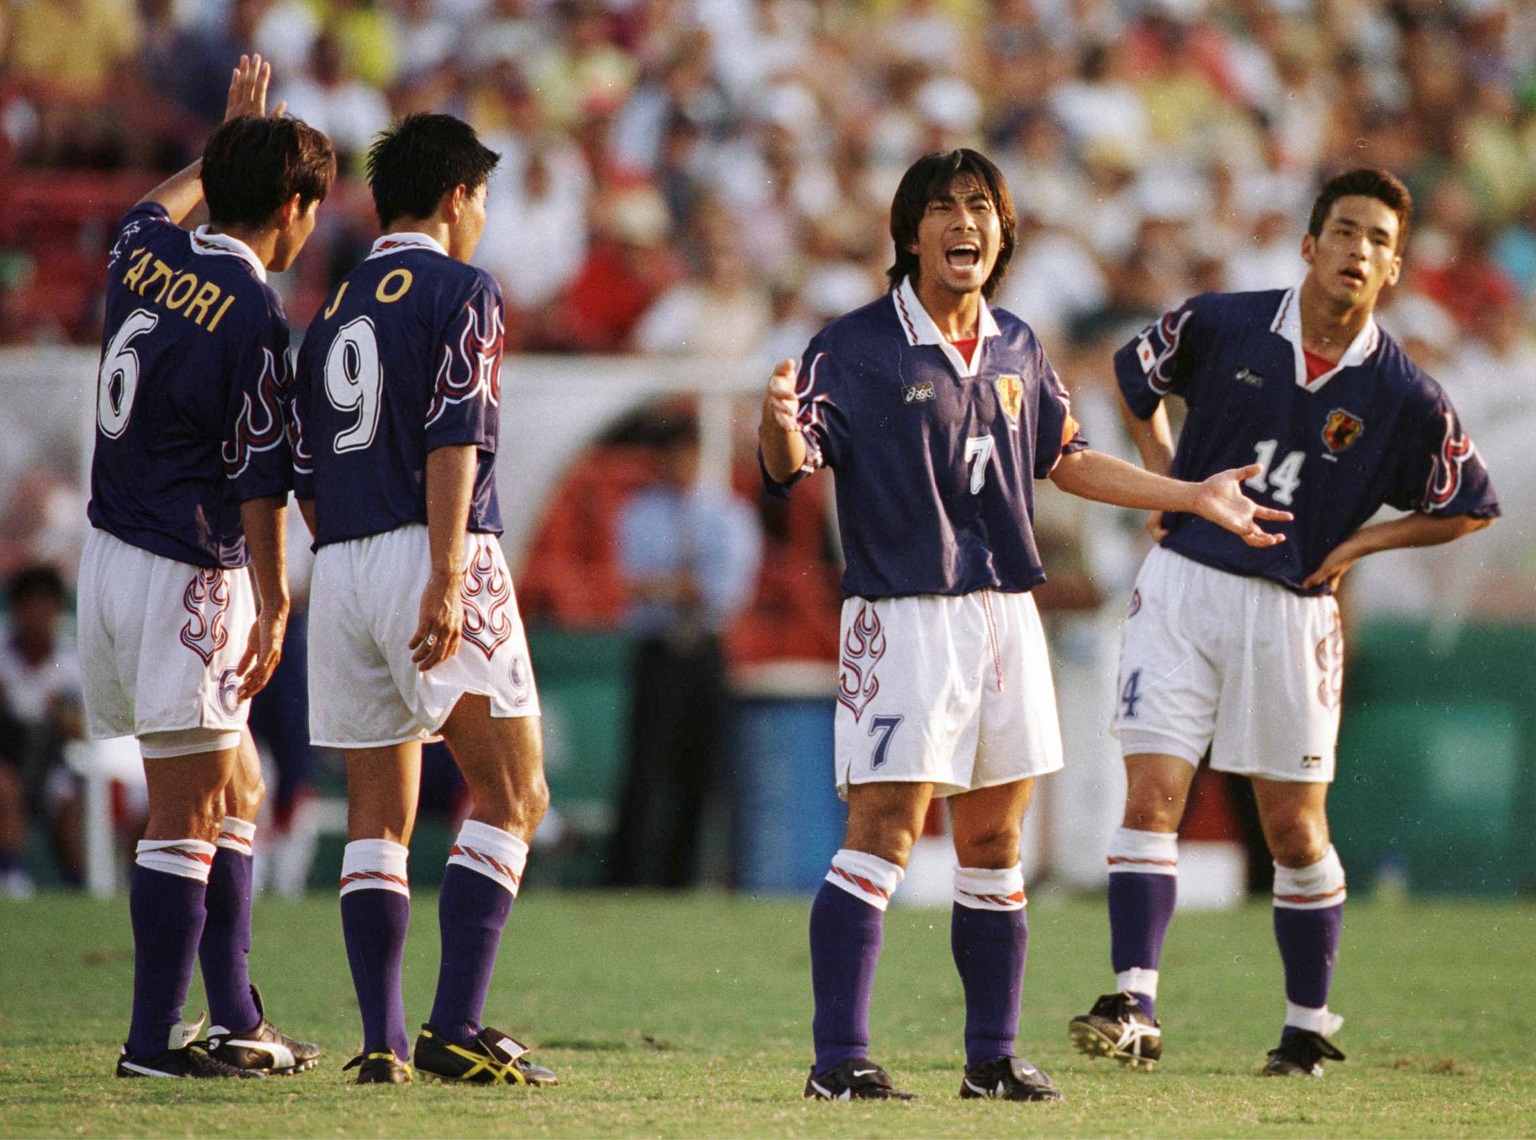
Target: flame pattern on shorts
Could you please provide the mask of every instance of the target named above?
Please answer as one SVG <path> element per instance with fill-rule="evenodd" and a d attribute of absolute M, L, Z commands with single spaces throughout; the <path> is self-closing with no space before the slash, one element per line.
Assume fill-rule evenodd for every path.
<path fill-rule="evenodd" d="M 1343 635 L 1341 619 L 1336 607 L 1330 617 L 1329 630 L 1316 645 L 1314 653 L 1316 663 L 1322 674 L 1317 691 L 1318 699 L 1325 709 L 1336 709 L 1341 701 L 1343 677 Z"/>
<path fill-rule="evenodd" d="M 506 611 L 512 596 L 510 576 L 494 555 L 494 551 L 487 544 L 479 549 L 463 573 L 464 618 L 462 632 L 464 639 L 476 645 L 489 660 L 498 648 L 512 636 L 513 624 Z"/>
<path fill-rule="evenodd" d="M 880 686 L 874 671 L 886 651 L 887 643 L 878 614 L 872 606 L 862 603 L 858 613 L 850 624 L 844 640 L 840 660 L 838 701 L 852 711 L 857 723 L 871 700 L 877 695 Z"/>
<path fill-rule="evenodd" d="M 183 606 L 190 616 L 180 632 L 180 642 L 199 656 L 206 665 L 228 642 L 228 633 L 224 625 L 230 601 L 229 585 L 223 571 L 204 568 L 198 570 L 184 591 Z"/>

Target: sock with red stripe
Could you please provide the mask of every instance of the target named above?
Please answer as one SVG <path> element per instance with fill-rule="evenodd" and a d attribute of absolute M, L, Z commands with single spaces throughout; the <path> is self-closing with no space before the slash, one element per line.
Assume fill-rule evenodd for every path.
<path fill-rule="evenodd" d="M 1341 934 L 1345 895 L 1345 873 L 1336 851 L 1331 846 L 1325 856 L 1315 864 L 1297 869 L 1275 865 L 1273 926 L 1284 969 L 1287 1004 L 1286 1030 L 1306 1029 L 1325 1034 L 1333 1032 L 1337 1018 L 1327 1010 L 1327 1000 Z"/>
<path fill-rule="evenodd" d="M 254 1029 L 262 1019 L 252 996 L 248 971 L 248 957 L 251 945 L 252 899 L 253 890 L 252 855 L 256 824 L 227 815 L 222 823 L 208 882 L 206 901 L 207 918 L 199 944 L 199 956 L 212 1024 L 239 1033 Z"/>
<path fill-rule="evenodd" d="M 811 908 L 810 943 L 814 1002 L 813 1033 L 816 1072 L 823 1072 L 847 1060 L 868 1058 L 870 1000 L 883 937 L 883 914 L 904 873 L 903 868 L 871 854 L 845 849 L 838 851 Z"/>
<path fill-rule="evenodd" d="M 205 922 L 207 881 L 216 850 L 213 844 L 193 839 L 141 841 L 137 846 L 130 888 L 130 915 L 135 940 L 133 1012 L 127 1045 L 130 1056 L 146 1059 L 172 1048 L 171 1034 L 179 1022 L 191 984 L 199 940 Z"/>
<path fill-rule="evenodd" d="M 345 847 L 340 892 L 343 933 L 363 1025 L 363 1053 L 392 1052 L 402 1063 L 411 1057 L 402 994 L 402 959 L 409 925 L 410 897 L 407 869 L 408 848 L 382 838 L 350 841 Z"/>
<path fill-rule="evenodd" d="M 1024 882 L 1020 865 L 1004 869 L 956 868 L 951 933 L 952 953 L 962 982 L 966 1007 L 965 1040 L 967 1070 L 1014 1054 L 1027 952 L 1028 934 Z"/>
<path fill-rule="evenodd" d="M 1154 1019 L 1161 949 L 1175 909 L 1177 890 L 1177 834 L 1150 832 L 1121 827 L 1112 836 L 1109 850 L 1108 903 L 1111 933 L 1111 955 L 1117 990 L 1131 992 L 1147 1016 Z"/>
<path fill-rule="evenodd" d="M 479 1032 L 502 933 L 522 878 L 528 854 L 528 844 L 509 832 L 469 819 L 462 826 L 449 859 L 442 886 L 439 910 L 441 950 L 440 972 L 430 1022 L 435 1033 L 452 1044 L 467 1045 Z"/>

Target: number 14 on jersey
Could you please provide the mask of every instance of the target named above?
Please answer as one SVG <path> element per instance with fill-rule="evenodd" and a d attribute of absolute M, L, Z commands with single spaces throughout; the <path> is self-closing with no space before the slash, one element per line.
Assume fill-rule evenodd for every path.
<path fill-rule="evenodd" d="M 1255 444 L 1255 460 L 1262 468 L 1258 474 L 1245 481 L 1245 485 L 1259 492 L 1268 492 L 1278 504 L 1291 505 L 1295 493 L 1301 482 L 1301 470 L 1306 454 L 1300 450 L 1289 451 L 1276 465 L 1274 461 L 1278 450 L 1278 440 L 1262 440 Z"/>

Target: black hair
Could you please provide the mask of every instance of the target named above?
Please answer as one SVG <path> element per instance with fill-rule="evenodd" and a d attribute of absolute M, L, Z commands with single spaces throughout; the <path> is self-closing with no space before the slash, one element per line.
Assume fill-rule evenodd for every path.
<path fill-rule="evenodd" d="M 971 175 L 980 182 L 998 215 L 1001 228 L 1001 244 L 995 265 L 982 288 L 982 295 L 990 301 L 1002 283 L 1015 248 L 1017 221 L 1014 206 L 1004 177 L 996 165 L 979 152 L 966 147 L 946 152 L 935 152 L 920 158 L 904 174 L 893 199 L 890 216 L 890 231 L 895 247 L 895 261 L 886 274 L 893 289 L 906 277 L 918 278 L 918 255 L 907 248 L 916 242 L 919 224 L 931 202 L 947 193 L 955 180 L 962 175 Z"/>
<path fill-rule="evenodd" d="M 1315 240 L 1320 236 L 1334 202 L 1346 196 L 1363 196 L 1380 201 L 1398 215 L 1399 227 L 1394 249 L 1399 255 L 1405 249 L 1413 207 L 1411 194 L 1403 182 L 1387 170 L 1379 168 L 1354 168 L 1331 177 L 1323 186 L 1313 204 L 1308 225 L 1308 232 Z"/>
<path fill-rule="evenodd" d="M 336 176 L 336 153 L 327 136 L 300 120 L 290 118 L 245 116 L 222 124 L 206 143 L 200 173 L 211 222 L 216 224 L 258 226 L 267 224 L 280 207 L 297 193 L 302 209 L 327 196 Z"/>
<path fill-rule="evenodd" d="M 24 567 L 13 576 L 8 585 L 7 594 L 10 606 L 14 608 L 27 599 L 34 597 L 49 597 L 62 605 L 66 596 L 63 578 L 56 566 L 44 564 L 33 564 Z"/>
<path fill-rule="evenodd" d="M 366 171 L 380 225 L 385 228 L 400 218 L 426 219 L 435 213 L 443 196 L 462 184 L 471 194 L 484 184 L 501 157 L 480 142 L 472 126 L 449 114 L 411 114 L 379 134 L 368 151 Z"/>

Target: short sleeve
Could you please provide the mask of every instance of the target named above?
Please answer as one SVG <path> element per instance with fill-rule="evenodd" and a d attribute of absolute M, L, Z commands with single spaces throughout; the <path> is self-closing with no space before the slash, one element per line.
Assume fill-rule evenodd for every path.
<path fill-rule="evenodd" d="M 1115 354 L 1113 364 L 1118 385 L 1127 406 L 1141 419 L 1150 418 L 1165 395 L 1184 393 L 1192 375 L 1202 333 L 1201 298 L 1197 297 L 1166 313 L 1156 322 L 1145 327 Z"/>
<path fill-rule="evenodd" d="M 298 354 L 294 383 L 284 406 L 285 420 L 293 471 L 293 490 L 297 499 L 314 500 L 314 478 L 312 442 L 308 433 L 317 354 L 316 337 L 306 336 Z"/>
<path fill-rule="evenodd" d="M 1479 518 L 1498 517 L 1500 510 L 1489 472 L 1444 393 L 1437 395 L 1426 411 L 1406 431 L 1402 449 L 1405 457 L 1385 501 L 1394 508 L 1440 516 L 1470 515 Z"/>
<path fill-rule="evenodd" d="M 1063 455 L 1086 449 L 1089 445 L 1071 411 L 1070 397 L 1056 372 L 1037 345 L 1039 383 L 1034 460 L 1034 475 L 1036 479 L 1046 478 Z"/>
<path fill-rule="evenodd" d="M 450 314 L 434 347 L 435 370 L 432 393 L 425 416 L 427 450 L 448 446 L 473 445 L 487 452 L 496 450 L 501 359 L 504 333 L 502 299 L 493 279 L 477 273 L 475 285 L 459 306 Z"/>
<path fill-rule="evenodd" d="M 797 379 L 798 420 L 806 448 L 806 458 L 802 468 L 783 484 L 773 480 L 759 458 L 765 485 L 770 494 L 786 498 L 790 488 L 803 477 L 823 467 L 837 468 L 845 462 L 850 450 L 849 425 L 843 369 L 837 356 L 820 336 L 813 340 L 803 356 Z"/>
<path fill-rule="evenodd" d="M 293 482 L 284 411 L 294 385 L 287 325 L 268 310 L 259 328 L 237 342 L 244 345 L 235 361 L 226 416 L 223 449 L 226 477 L 234 483 L 238 501 L 276 495 L 286 495 Z"/>

